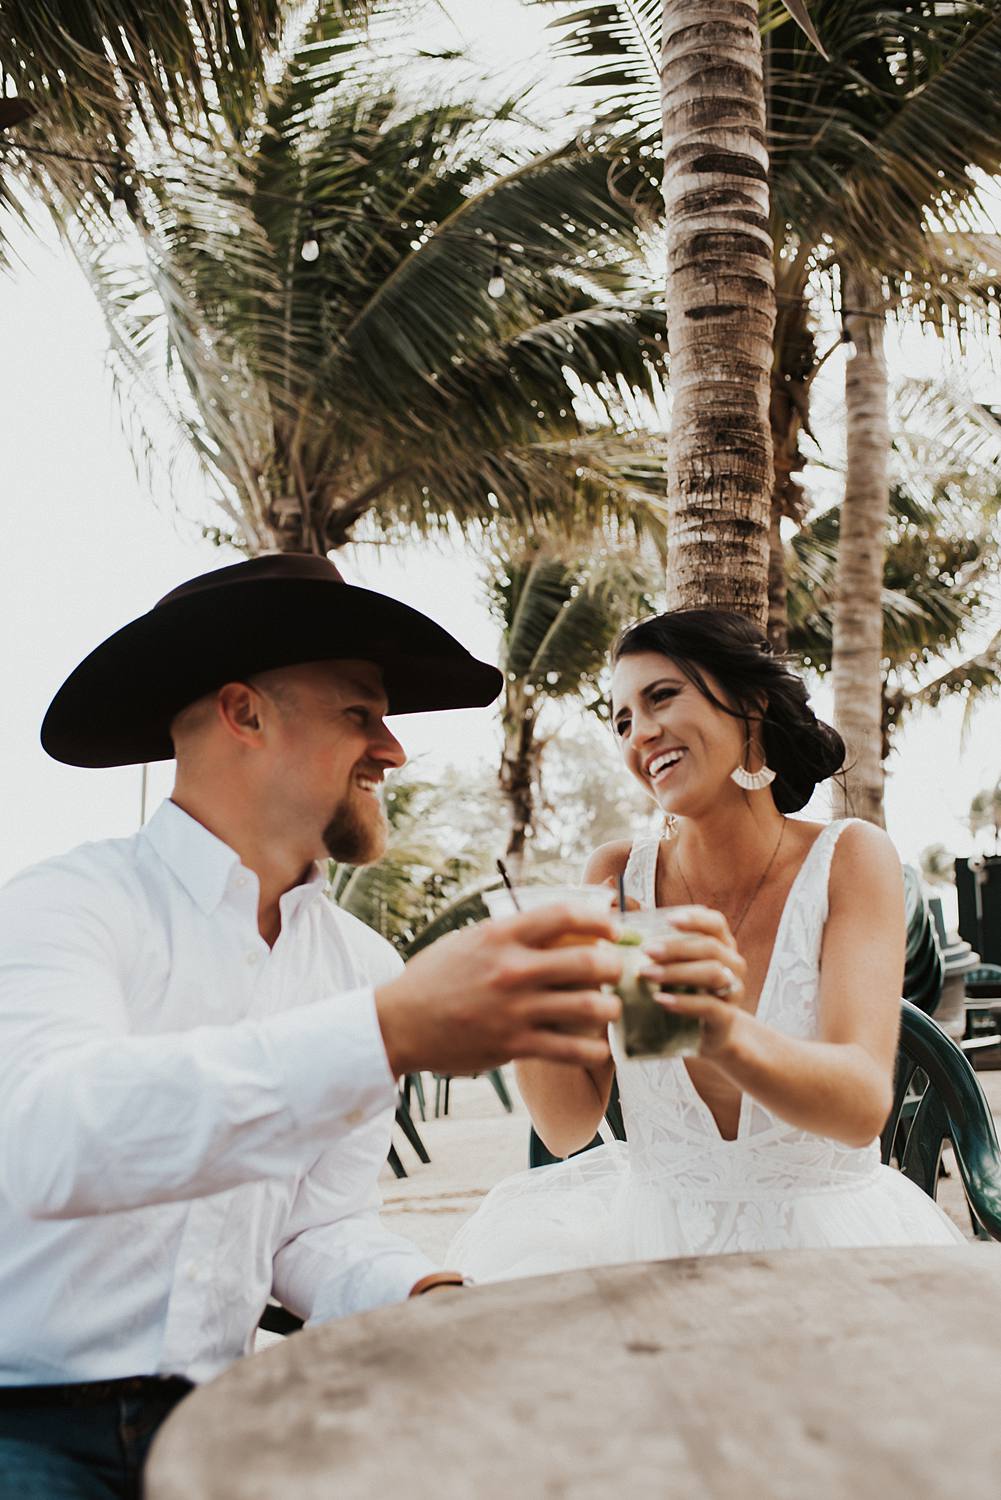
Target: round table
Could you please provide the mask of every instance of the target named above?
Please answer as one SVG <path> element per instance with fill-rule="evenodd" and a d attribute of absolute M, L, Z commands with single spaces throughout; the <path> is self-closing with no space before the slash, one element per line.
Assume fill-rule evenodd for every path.
<path fill-rule="evenodd" d="M 375 1500 L 392 1494 L 415 1500 L 535 1500 L 540 1497 L 762 1500 L 919 1500 L 923 1497 L 996 1492 L 1001 1466 L 1001 1251 L 992 1244 L 968 1246 L 733 1255 L 617 1266 L 429 1295 L 415 1301 L 304 1332 L 238 1365 L 182 1402 L 160 1432 L 147 1470 L 147 1500 Z"/>

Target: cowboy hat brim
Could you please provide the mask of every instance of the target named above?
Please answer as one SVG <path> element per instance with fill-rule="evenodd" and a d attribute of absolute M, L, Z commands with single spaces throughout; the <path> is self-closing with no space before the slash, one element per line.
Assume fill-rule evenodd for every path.
<path fill-rule="evenodd" d="M 391 715 L 482 706 L 495 700 L 504 682 L 498 669 L 476 659 L 439 625 L 415 609 L 379 593 L 343 582 L 328 563 L 320 576 L 276 576 L 253 568 L 262 559 L 219 570 L 178 590 L 104 641 L 71 673 L 50 704 L 41 729 L 42 746 L 55 760 L 82 767 L 105 767 L 172 759 L 175 753 L 168 729 L 180 710 L 225 683 L 284 666 L 331 659 L 362 659 L 381 666 Z"/>

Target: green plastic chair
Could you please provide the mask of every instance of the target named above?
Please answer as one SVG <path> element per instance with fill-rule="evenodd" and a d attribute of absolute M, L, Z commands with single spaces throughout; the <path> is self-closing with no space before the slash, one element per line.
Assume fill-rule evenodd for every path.
<path fill-rule="evenodd" d="M 881 1138 L 882 1161 L 895 1165 L 934 1200 L 937 1193 L 944 1144 L 951 1143 L 960 1179 L 969 1205 L 973 1227 L 978 1238 L 1001 1240 L 1001 1158 L 993 1118 L 976 1074 L 965 1054 L 928 1015 L 911 1003 L 903 1001 L 893 1106 Z"/>
<path fill-rule="evenodd" d="M 906 999 L 928 1014 L 934 1014 L 941 998 L 945 975 L 944 960 L 920 875 L 911 866 L 904 866 L 904 881 L 906 934 L 905 966 L 903 994 Z"/>

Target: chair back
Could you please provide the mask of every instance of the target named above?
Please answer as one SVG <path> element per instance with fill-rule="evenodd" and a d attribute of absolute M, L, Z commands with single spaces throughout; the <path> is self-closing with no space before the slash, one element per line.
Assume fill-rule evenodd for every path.
<path fill-rule="evenodd" d="M 941 998 L 945 975 L 944 961 L 934 922 L 919 873 L 909 865 L 903 869 L 905 898 L 906 942 L 903 996 L 928 1014 L 934 1014 Z"/>
<path fill-rule="evenodd" d="M 882 1160 L 895 1165 L 933 1199 L 936 1195 L 944 1143 L 950 1142 L 979 1237 L 1001 1240 L 1001 1158 L 993 1118 L 977 1076 L 965 1054 L 928 1015 L 907 1000 L 902 1002 L 901 1031 L 896 1070 L 893 1107 L 881 1137 Z"/>

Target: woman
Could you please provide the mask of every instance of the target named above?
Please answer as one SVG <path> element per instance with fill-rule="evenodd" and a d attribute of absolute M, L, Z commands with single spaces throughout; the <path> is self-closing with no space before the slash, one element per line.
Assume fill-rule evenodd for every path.
<path fill-rule="evenodd" d="M 613 1061 L 595 1070 L 532 1061 L 518 1064 L 518 1082 L 538 1132 L 554 1155 L 569 1156 L 594 1138 L 616 1073 L 628 1138 L 499 1184 L 453 1242 L 446 1259 L 476 1279 L 489 1280 L 622 1260 L 783 1248 L 957 1242 L 963 1237 L 935 1204 L 899 1173 L 880 1164 L 878 1136 L 891 1105 L 905 939 L 899 859 L 884 831 L 853 819 L 824 824 L 790 818 L 844 762 L 844 746 L 836 731 L 814 718 L 803 682 L 774 657 L 761 630 L 742 617 L 716 610 L 683 610 L 643 621 L 623 633 L 613 650 L 612 723 L 625 765 L 666 815 L 664 838 L 603 845 L 587 862 L 585 883 L 624 882 L 627 897 L 642 907 L 670 907 L 679 933 L 649 946 L 649 977 L 662 989 L 661 1004 L 701 1022 L 700 1053 L 691 1059 L 625 1060 L 613 1042 Z"/>

